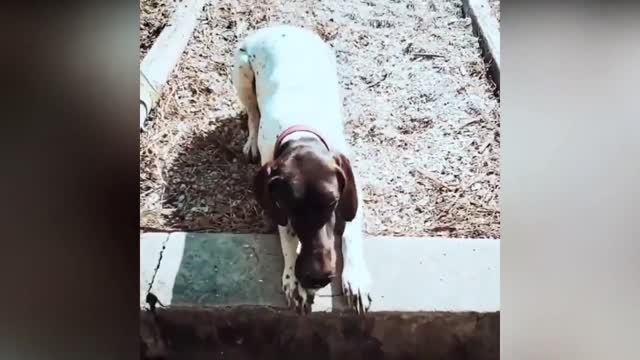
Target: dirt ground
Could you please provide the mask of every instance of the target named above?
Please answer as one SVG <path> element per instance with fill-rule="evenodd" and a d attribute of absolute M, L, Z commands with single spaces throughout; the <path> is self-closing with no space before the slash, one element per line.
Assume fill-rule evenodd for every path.
<path fill-rule="evenodd" d="M 405 313 L 382 312 L 370 313 L 365 317 L 347 313 L 315 313 L 302 317 L 288 310 L 247 305 L 231 307 L 210 307 L 205 309 L 194 307 L 173 307 L 166 309 L 158 309 L 155 315 L 149 311 L 141 311 L 140 331 L 141 359 L 170 359 L 189 360 L 193 359 L 274 360 L 288 359 L 325 360 L 332 359 L 411 360 L 415 359 L 482 360 L 499 360 L 499 334 L 500 314 L 496 312 L 488 313 L 460 312 L 427 312 Z"/>
<path fill-rule="evenodd" d="M 453 0 L 377 0 L 349 1 L 219 0 L 207 9 L 164 93 L 147 131 L 141 134 L 141 228 L 146 229 L 206 230 L 218 232 L 265 232 L 262 214 L 250 192 L 250 183 L 257 166 L 245 163 L 241 149 L 246 137 L 243 113 L 232 86 L 229 75 L 233 50 L 237 43 L 253 30 L 271 24 L 286 23 L 308 27 L 318 32 L 336 51 L 345 106 L 346 132 L 355 152 L 354 166 L 359 170 L 366 210 L 366 233 L 376 235 L 437 236 L 498 238 L 500 229 L 499 191 L 500 185 L 499 162 L 500 158 L 499 101 L 493 94 L 494 86 L 487 81 L 477 39 L 473 36 L 469 20 L 461 17 L 461 4 Z"/>
<path fill-rule="evenodd" d="M 160 33 L 168 23 L 169 20 L 175 9 L 175 0 L 140 0 L 140 60 L 142 60 Z"/>

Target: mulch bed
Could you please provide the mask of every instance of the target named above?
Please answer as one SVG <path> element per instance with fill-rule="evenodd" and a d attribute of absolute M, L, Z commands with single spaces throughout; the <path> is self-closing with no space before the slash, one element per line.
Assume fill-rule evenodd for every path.
<path fill-rule="evenodd" d="M 175 0 L 140 0 L 140 60 L 142 60 L 155 41 L 158 36 L 168 23 L 175 9 Z"/>
<path fill-rule="evenodd" d="M 360 172 L 366 207 L 366 231 L 373 235 L 480 237 L 498 238 L 500 230 L 499 190 L 500 186 L 500 138 L 499 101 L 494 94 L 494 85 L 487 80 L 477 38 L 473 36 L 470 21 L 461 16 L 461 2 L 448 0 L 417 1 L 407 0 L 328 1 L 240 0 L 219 0 L 207 9 L 157 107 L 147 132 L 141 133 L 141 227 L 149 229 L 206 230 L 220 232 L 266 232 L 264 221 L 250 190 L 251 179 L 258 166 L 246 164 L 241 153 L 246 136 L 243 113 L 230 80 L 230 67 L 234 47 L 251 31 L 271 24 L 286 23 L 307 27 L 318 32 L 336 51 L 341 85 L 344 90 L 346 132 L 355 152 L 354 164 Z"/>

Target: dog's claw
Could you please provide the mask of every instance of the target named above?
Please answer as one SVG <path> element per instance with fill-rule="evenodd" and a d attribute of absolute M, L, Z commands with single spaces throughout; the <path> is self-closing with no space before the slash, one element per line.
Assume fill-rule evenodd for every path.
<path fill-rule="evenodd" d="M 255 163 L 259 162 L 259 153 L 257 141 L 257 138 L 250 138 L 252 137 L 248 138 L 243 148 L 243 153 L 249 163 Z"/>
<path fill-rule="evenodd" d="M 298 314 L 303 315 L 307 314 L 311 312 L 311 307 L 314 301 L 314 296 L 306 291 L 300 284 L 292 273 L 283 273 L 282 288 L 287 302 L 287 306 L 297 312 Z"/>
<path fill-rule="evenodd" d="M 370 305 L 370 300 L 365 308 L 365 302 L 362 295 L 359 290 L 357 293 L 353 293 L 351 290 L 345 289 L 344 291 L 346 295 L 347 303 L 349 308 L 356 311 L 356 313 L 361 314 L 368 312 Z M 367 298 L 370 299 L 370 297 Z"/>
<path fill-rule="evenodd" d="M 299 308 L 297 310 L 298 314 L 302 315 L 306 315 L 310 313 L 311 313 L 311 306 L 313 303 L 313 296 L 308 294 L 307 296 L 307 300 L 303 302 Z"/>
<path fill-rule="evenodd" d="M 369 279 L 367 275 L 362 275 L 356 278 L 361 280 L 360 284 L 356 283 L 353 276 L 353 273 L 347 273 L 345 276 L 343 273 L 343 293 L 346 298 L 346 301 L 349 308 L 355 310 L 357 313 L 362 315 L 368 312 L 371 306 L 372 299 L 368 289 L 369 287 Z"/>

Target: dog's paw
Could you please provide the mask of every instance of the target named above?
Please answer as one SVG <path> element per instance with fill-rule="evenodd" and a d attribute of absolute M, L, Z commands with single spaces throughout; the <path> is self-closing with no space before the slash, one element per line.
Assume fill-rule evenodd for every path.
<path fill-rule="evenodd" d="M 364 265 L 345 266 L 342 275 L 342 282 L 343 294 L 345 297 L 349 308 L 355 310 L 359 315 L 368 312 L 372 302 L 370 291 L 371 291 L 371 279 L 367 269 Z"/>
<path fill-rule="evenodd" d="M 284 271 L 282 279 L 282 287 L 288 306 L 293 309 L 299 314 L 307 314 L 311 312 L 311 306 L 313 303 L 314 298 L 313 294 L 306 291 L 300 284 L 292 272 Z"/>
<path fill-rule="evenodd" d="M 246 142 L 243 148 L 243 153 L 247 159 L 250 163 L 257 163 L 259 160 L 259 153 L 258 148 L 257 137 L 249 137 Z"/>

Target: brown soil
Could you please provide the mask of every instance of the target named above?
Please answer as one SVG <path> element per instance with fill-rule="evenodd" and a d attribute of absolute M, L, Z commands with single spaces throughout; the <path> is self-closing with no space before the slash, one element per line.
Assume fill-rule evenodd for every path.
<path fill-rule="evenodd" d="M 494 87 L 486 78 L 477 38 L 473 35 L 469 20 L 461 17 L 461 4 L 446 0 L 417 1 L 409 0 L 326 1 L 242 0 L 219 0 L 207 9 L 159 103 L 148 130 L 141 135 L 141 224 L 142 228 L 195 230 L 204 229 L 219 232 L 264 232 L 263 218 L 250 190 L 251 179 L 257 167 L 244 162 L 241 150 L 246 137 L 243 129 L 245 118 L 230 81 L 229 73 L 233 50 L 238 42 L 254 30 L 271 24 L 286 23 L 308 27 L 316 31 L 337 51 L 340 78 L 345 97 L 346 133 L 355 151 L 354 165 L 359 169 L 366 207 L 367 233 L 374 235 L 480 237 L 498 238 L 500 229 L 499 191 L 500 185 L 499 159 L 500 141 L 499 101 L 493 94 Z"/>
<path fill-rule="evenodd" d="M 140 0 L 140 60 L 142 60 L 168 22 L 175 9 L 175 0 Z"/>
<path fill-rule="evenodd" d="M 141 359 L 174 359 L 187 360 L 198 359 L 269 360 L 300 359 L 315 360 L 402 359 L 499 360 L 499 313 L 373 313 L 363 317 L 349 314 L 317 313 L 301 317 L 289 311 L 255 306 L 200 308 L 181 308 L 159 309 L 156 316 L 146 311 L 142 311 L 140 327 Z"/>

